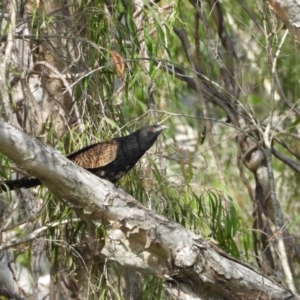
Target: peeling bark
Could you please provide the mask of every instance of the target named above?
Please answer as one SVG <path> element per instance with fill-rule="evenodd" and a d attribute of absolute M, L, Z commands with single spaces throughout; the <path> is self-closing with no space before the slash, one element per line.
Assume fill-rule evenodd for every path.
<path fill-rule="evenodd" d="M 30 138 L 25 134 L 0 121 L 0 151 L 31 174 L 37 177 L 58 197 L 65 202 L 85 219 L 97 225 L 107 225 L 107 241 L 102 251 L 109 261 L 115 261 L 122 265 L 147 274 L 153 274 L 163 279 L 170 296 L 179 299 L 188 299 L 193 298 L 204 299 L 300 299 L 289 291 L 240 262 L 230 257 L 215 246 L 174 222 L 145 208 L 129 195 L 122 190 L 115 187 L 110 183 L 100 179 L 75 165 L 56 151 Z M 5 249 L 5 244 L 1 244 L 1 250 Z"/>

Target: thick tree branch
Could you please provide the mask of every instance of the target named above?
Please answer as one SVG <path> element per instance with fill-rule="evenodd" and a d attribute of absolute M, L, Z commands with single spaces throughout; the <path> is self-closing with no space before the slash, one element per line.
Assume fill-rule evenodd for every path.
<path fill-rule="evenodd" d="M 10 23 L 8 27 L 7 42 L 5 49 L 5 55 L 2 55 L 0 59 L 0 99 L 1 97 L 0 106 L 0 118 L 5 120 L 16 126 L 18 123 L 15 116 L 12 111 L 10 105 L 9 89 L 8 80 L 8 71 L 11 58 L 13 52 L 14 44 L 14 36 L 16 25 L 16 12 L 17 8 L 16 5 L 16 1 L 11 1 L 9 6 L 10 14 Z"/>
<path fill-rule="evenodd" d="M 100 179 L 75 165 L 56 151 L 42 145 L 25 134 L 0 121 L 0 151 L 29 172 L 40 179 L 56 196 L 60 198 L 84 217 L 95 224 L 102 224 L 108 226 L 107 241 L 102 253 L 109 259 L 143 272 L 154 274 L 164 279 L 170 293 L 186 295 L 186 299 L 191 298 L 192 294 L 185 291 L 191 291 L 195 297 L 206 299 L 300 299 L 290 292 L 246 266 L 231 258 L 215 247 L 176 223 L 145 208 L 122 190 L 115 187 L 110 183 Z"/>
<path fill-rule="evenodd" d="M 296 40 L 300 43 L 300 8 L 299 1 L 293 0 L 268 0 L 270 1 L 266 1 L 269 7 L 276 15 L 285 25 L 289 30 L 292 35 L 294 36 Z"/>

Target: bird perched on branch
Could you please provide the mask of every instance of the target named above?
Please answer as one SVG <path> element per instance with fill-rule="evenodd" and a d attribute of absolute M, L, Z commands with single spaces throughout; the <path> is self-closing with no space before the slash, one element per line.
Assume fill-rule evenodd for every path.
<path fill-rule="evenodd" d="M 113 139 L 93 144 L 82 149 L 67 156 L 68 159 L 99 177 L 114 183 L 128 172 L 154 143 L 160 133 L 168 127 L 161 125 L 151 125 L 142 128 L 126 136 Z M 0 193 L 1 191 L 13 190 L 17 188 L 28 188 L 37 186 L 41 184 L 40 180 L 37 178 L 25 178 L 4 181 L 0 187 Z"/>

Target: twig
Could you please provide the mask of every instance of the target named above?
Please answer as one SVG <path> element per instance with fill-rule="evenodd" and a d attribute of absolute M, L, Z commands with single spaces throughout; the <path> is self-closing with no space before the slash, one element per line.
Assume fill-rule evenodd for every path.
<path fill-rule="evenodd" d="M 49 229 L 49 228 L 53 228 L 58 226 L 67 224 L 71 222 L 78 222 L 82 219 L 78 218 L 75 218 L 71 219 L 59 221 L 56 221 L 42 227 L 36 230 L 29 234 L 24 237 L 7 242 L 0 245 L 0 251 L 2 251 L 6 249 L 20 245 L 33 240 L 37 238 L 41 233 Z"/>
<path fill-rule="evenodd" d="M 219 176 L 222 185 L 226 186 L 225 180 L 220 161 L 219 156 L 214 145 L 215 143 L 212 134 L 212 128 L 211 123 L 209 119 L 205 119 L 205 125 L 207 130 L 207 134 L 209 142 L 217 167 L 217 169 Z M 191 49 L 186 32 L 184 31 L 186 30 L 178 29 L 174 28 L 174 30 L 177 35 L 180 39 L 186 53 L 186 55 L 190 63 L 191 67 L 194 72 L 197 72 L 196 67 L 192 54 Z M 195 80 L 196 88 L 199 98 L 202 110 L 203 116 L 207 118 L 209 116 L 206 102 L 205 102 L 201 87 L 200 81 L 198 77 L 197 76 L 193 79 Z"/>
<path fill-rule="evenodd" d="M 274 176 L 272 164 L 272 136 L 270 132 L 273 120 L 273 115 L 275 108 L 275 101 L 274 97 L 275 91 L 275 74 L 277 63 L 278 58 L 285 39 L 287 35 L 287 30 L 284 34 L 275 53 L 275 56 L 273 56 L 272 49 L 269 42 L 269 37 L 267 33 L 266 23 L 264 21 L 264 29 L 267 49 L 270 61 L 272 61 L 271 78 L 271 90 L 270 101 L 271 105 L 270 112 L 270 122 L 263 130 L 260 126 L 258 129 L 260 130 L 265 146 L 265 149 L 263 149 L 267 167 L 269 186 L 269 196 L 274 225 L 277 232 L 280 232 L 284 225 L 282 209 L 280 203 L 277 198 L 276 193 Z M 294 284 L 292 272 L 289 263 L 287 253 L 287 245 L 284 245 L 283 234 L 279 234 L 277 239 L 278 253 L 280 257 L 281 266 L 282 266 L 287 282 L 289 288 L 292 292 L 296 293 L 296 289 Z M 287 230 L 285 230 L 285 234 L 289 235 Z"/>
<path fill-rule="evenodd" d="M 299 174 L 300 174 L 300 169 L 299 164 L 298 166 L 295 162 L 281 154 L 281 153 L 274 148 L 272 148 L 272 154 L 277 158 Z"/>

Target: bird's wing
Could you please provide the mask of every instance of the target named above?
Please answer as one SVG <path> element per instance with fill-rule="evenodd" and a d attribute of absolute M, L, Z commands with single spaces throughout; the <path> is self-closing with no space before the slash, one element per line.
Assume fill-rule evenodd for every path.
<path fill-rule="evenodd" d="M 110 140 L 91 145 L 81 149 L 78 151 L 68 155 L 67 158 L 76 164 L 84 168 L 89 169 L 97 168 L 102 167 L 107 165 L 116 159 L 117 154 L 119 146 L 119 142 L 116 140 Z"/>

